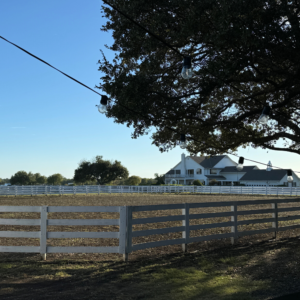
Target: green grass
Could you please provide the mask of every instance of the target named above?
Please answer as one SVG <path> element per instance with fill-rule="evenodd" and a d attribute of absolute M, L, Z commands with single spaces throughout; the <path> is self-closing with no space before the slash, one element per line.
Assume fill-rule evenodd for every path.
<path fill-rule="evenodd" d="M 109 289 L 111 294 L 108 299 L 121 299 L 116 297 L 118 291 L 114 286 L 122 285 L 122 293 L 130 295 L 134 299 L 162 300 L 166 299 L 179 300 L 194 300 L 199 299 L 208 300 L 254 300 L 258 299 L 251 295 L 255 291 L 268 289 L 270 285 L 267 280 L 258 281 L 235 273 L 234 270 L 243 264 L 247 264 L 250 260 L 249 256 L 245 255 L 234 257 L 229 256 L 216 259 L 210 257 L 189 255 L 185 258 L 183 254 L 173 258 L 166 259 L 162 258 L 155 261 L 139 262 L 128 264 L 121 262 L 110 263 L 86 261 L 70 261 L 64 260 L 48 262 L 42 261 L 26 261 L 4 262 L 0 263 L 0 282 L 33 282 L 55 282 L 65 280 L 76 282 L 77 289 L 72 297 L 72 291 L 68 291 L 68 298 L 74 297 L 87 289 L 93 290 L 95 294 L 105 293 L 105 289 Z M 12 284 L 0 288 L 0 297 L 23 293 L 26 287 Z M 81 295 L 81 299 L 95 299 L 86 292 Z M 33 290 L 28 299 L 36 299 Z M 100 284 L 103 279 L 107 280 L 105 285 Z"/>

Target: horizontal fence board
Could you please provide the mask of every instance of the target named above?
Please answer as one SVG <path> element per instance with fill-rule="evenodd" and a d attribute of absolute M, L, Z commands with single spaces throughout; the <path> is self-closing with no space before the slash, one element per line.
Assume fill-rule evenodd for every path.
<path fill-rule="evenodd" d="M 218 213 L 213 213 L 197 214 L 191 214 L 189 215 L 189 219 L 196 219 L 205 218 L 209 218 L 224 217 L 233 216 L 233 212 L 222 212 Z"/>
<path fill-rule="evenodd" d="M 281 221 L 287 221 L 300 219 L 300 215 L 296 215 L 292 216 L 280 217 L 278 217 L 278 222 Z"/>
<path fill-rule="evenodd" d="M 58 247 L 48 246 L 47 249 L 47 253 L 119 253 L 119 246 L 99 247 Z"/>
<path fill-rule="evenodd" d="M 262 219 L 257 219 L 247 220 L 237 221 L 237 225 L 239 226 L 240 225 L 245 225 L 258 223 L 262 223 L 275 222 L 275 218 L 266 218 Z"/>
<path fill-rule="evenodd" d="M 278 227 L 278 231 L 282 231 L 295 229 L 300 228 L 300 224 L 294 224 L 296 225 L 284 226 Z"/>
<path fill-rule="evenodd" d="M 106 225 L 119 225 L 119 219 L 48 219 L 48 225 L 50 226 L 54 225 L 69 226 L 87 226 Z"/>
<path fill-rule="evenodd" d="M 119 206 L 106 206 L 108 207 L 102 206 L 49 206 L 48 208 L 48 212 L 119 212 Z"/>
<path fill-rule="evenodd" d="M 220 239 L 225 238 L 234 237 L 234 233 L 227 233 L 223 234 L 219 234 L 203 236 L 191 237 L 188 239 L 188 243 L 197 242 L 205 241 L 209 241 L 215 239 Z"/>
<path fill-rule="evenodd" d="M 40 251 L 40 247 L 28 246 L 0 246 L 0 252 L 14 252 L 31 253 L 39 253 Z"/>
<path fill-rule="evenodd" d="M 242 211 L 237 211 L 237 215 L 247 215 L 258 214 L 273 213 L 275 212 L 275 209 L 262 209 L 258 210 L 254 210 Z"/>
<path fill-rule="evenodd" d="M 153 205 L 137 206 L 133 206 L 132 208 L 132 212 L 144 211 L 161 210 L 181 209 L 185 208 L 184 207 L 184 204 L 168 204 L 166 205 Z"/>
<path fill-rule="evenodd" d="M 132 245 L 131 250 L 132 248 L 132 251 L 140 250 L 148 248 L 158 247 L 172 245 L 185 243 L 185 239 L 183 238 L 179 239 L 169 240 L 167 240 L 151 242 L 146 243 L 136 244 Z"/>
<path fill-rule="evenodd" d="M 278 199 L 277 202 L 279 204 L 294 203 L 300 203 L 299 198 L 297 199 Z M 299 196 L 300 198 L 300 195 Z"/>
<path fill-rule="evenodd" d="M 40 232 L 33 232 L 15 231 L 0 231 L 0 237 L 17 238 L 40 238 Z"/>
<path fill-rule="evenodd" d="M 164 222 L 173 221 L 177 221 L 184 220 L 184 216 L 182 215 L 178 215 L 174 216 L 170 216 L 158 217 L 144 218 L 132 219 L 131 223 L 134 225 L 135 224 L 140 224 L 153 223 Z"/>
<path fill-rule="evenodd" d="M 278 213 L 283 212 L 295 211 L 299 211 L 300 209 L 300 207 L 291 207 L 293 208 L 289 207 L 287 208 L 278 208 Z"/>
<path fill-rule="evenodd" d="M 41 207 L 39 206 L 0 206 L 0 212 L 39 212 L 41 211 Z"/>
<path fill-rule="evenodd" d="M 158 234 L 163 234 L 173 232 L 183 231 L 185 230 L 185 226 L 182 226 L 178 227 L 172 227 L 156 229 L 146 230 L 132 231 L 132 232 L 131 236 L 134 237 L 142 236 L 146 236 Z"/>
<path fill-rule="evenodd" d="M 258 234 L 271 233 L 276 231 L 276 229 L 274 228 L 269 228 L 267 229 L 256 230 L 250 231 L 240 231 L 237 233 L 238 237 L 240 237 L 250 235 Z"/>
<path fill-rule="evenodd" d="M 47 238 L 119 238 L 119 232 L 47 232 Z"/>
<path fill-rule="evenodd" d="M 233 226 L 234 224 L 234 222 L 230 222 L 232 221 L 228 222 L 216 223 L 208 224 L 192 225 L 189 226 L 189 230 L 197 230 L 213 228 L 224 227 Z"/>
<path fill-rule="evenodd" d="M 192 208 L 209 207 L 223 207 L 235 205 L 238 202 L 234 201 L 229 201 L 231 202 L 217 202 L 201 203 L 189 203 L 189 207 L 190 209 Z"/>
<path fill-rule="evenodd" d="M 18 225 L 35 226 L 39 226 L 41 222 L 40 219 L 0 219 L 0 225 Z"/>

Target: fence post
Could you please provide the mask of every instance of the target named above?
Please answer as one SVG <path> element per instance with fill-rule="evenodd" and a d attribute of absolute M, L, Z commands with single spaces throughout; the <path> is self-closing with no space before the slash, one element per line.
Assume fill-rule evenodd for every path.
<path fill-rule="evenodd" d="M 276 210 L 274 211 L 276 212 L 272 213 L 272 218 L 276 219 L 275 220 L 275 222 L 272 222 L 272 228 L 276 229 L 275 230 L 273 237 L 275 240 L 277 236 L 278 226 L 278 206 L 277 201 L 276 203 L 272 203 L 272 209 Z"/>
<path fill-rule="evenodd" d="M 46 260 L 47 246 L 47 215 L 48 207 L 46 206 L 42 206 L 41 209 L 41 216 L 40 221 L 41 219 L 40 234 L 40 253 L 43 260 Z"/>
<path fill-rule="evenodd" d="M 184 205 L 185 207 L 186 208 L 182 209 L 182 215 L 184 215 L 184 220 L 182 220 L 182 226 L 186 227 L 185 228 L 183 232 L 182 230 L 182 238 L 185 239 L 185 243 L 182 244 L 182 250 L 183 252 L 187 252 L 187 246 L 189 238 L 189 203 L 185 203 Z"/>
<path fill-rule="evenodd" d="M 231 228 L 231 232 L 235 234 L 233 235 L 235 236 L 231 237 L 231 242 L 233 245 L 238 236 L 237 233 L 237 206 L 235 203 L 232 207 L 231 205 L 231 211 L 233 212 L 233 216 L 231 216 L 231 221 L 235 223 L 234 224 Z"/>
<path fill-rule="evenodd" d="M 290 192 L 290 197 L 292 194 L 292 187 L 291 185 Z"/>
<path fill-rule="evenodd" d="M 123 259 L 126 263 L 128 260 L 128 254 L 127 239 L 128 211 L 127 206 L 120 206 L 119 208 L 120 216 L 120 220 L 119 239 L 119 253 L 122 254 L 123 254 Z"/>
<path fill-rule="evenodd" d="M 132 245 L 132 208 L 131 206 L 127 206 L 127 217 L 126 221 L 127 225 L 126 238 L 126 244 L 127 254 L 126 252 L 123 256 L 124 261 L 128 261 L 128 255 L 131 251 Z"/>
<path fill-rule="evenodd" d="M 212 186 L 210 186 L 210 193 L 211 195 L 212 187 Z"/>

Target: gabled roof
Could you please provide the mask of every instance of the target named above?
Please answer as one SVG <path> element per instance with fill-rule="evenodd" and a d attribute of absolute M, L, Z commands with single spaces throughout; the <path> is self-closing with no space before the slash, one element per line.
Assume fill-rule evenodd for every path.
<path fill-rule="evenodd" d="M 251 180 L 260 181 L 273 180 L 280 181 L 285 176 L 287 176 L 287 170 L 285 169 L 282 169 L 278 170 L 273 170 L 269 171 L 263 170 L 251 170 L 247 172 L 244 176 L 240 178 L 240 181 L 247 181 Z"/>
<path fill-rule="evenodd" d="M 188 156 L 200 165 L 205 168 L 212 168 L 222 160 L 227 155 L 221 155 L 219 156 L 212 156 L 208 157 L 202 156 L 199 157 L 195 156 Z"/>
<path fill-rule="evenodd" d="M 226 167 L 219 172 L 221 173 L 236 173 L 237 171 L 236 167 L 234 166 L 230 166 Z M 240 173 L 244 172 L 248 172 L 252 170 L 256 167 L 257 169 L 257 166 L 244 166 L 242 170 L 238 172 Z"/>

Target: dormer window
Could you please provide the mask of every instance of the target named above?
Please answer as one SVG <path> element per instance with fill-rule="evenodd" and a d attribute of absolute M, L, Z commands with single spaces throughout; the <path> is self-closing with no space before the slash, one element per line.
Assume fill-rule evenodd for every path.
<path fill-rule="evenodd" d="M 202 169 L 198 168 L 197 170 L 196 168 L 196 174 L 202 174 Z"/>
<path fill-rule="evenodd" d="M 210 169 L 210 174 L 218 174 L 218 171 L 214 169 Z"/>

